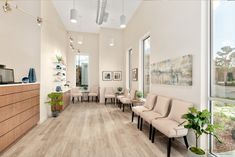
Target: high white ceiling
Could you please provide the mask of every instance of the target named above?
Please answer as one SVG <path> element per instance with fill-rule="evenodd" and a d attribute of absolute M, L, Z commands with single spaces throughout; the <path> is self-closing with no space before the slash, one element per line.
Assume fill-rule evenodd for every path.
<path fill-rule="evenodd" d="M 73 7 L 73 0 L 53 0 L 53 2 L 57 11 L 63 22 L 67 30 L 71 31 L 84 32 L 98 32 L 100 27 L 111 28 L 119 28 L 120 21 L 120 16 L 122 13 L 122 0 L 107 0 L 107 5 L 106 10 L 109 14 L 109 17 L 107 23 L 104 23 L 100 26 L 96 24 L 97 2 L 99 0 L 75 0 L 75 7 L 78 11 L 79 16 L 78 21 L 78 23 L 76 24 L 71 23 L 69 19 L 70 13 L 70 9 L 74 8 Z M 124 0 L 124 14 L 126 15 L 127 21 L 125 22 L 128 22 L 138 7 L 141 1 L 142 0 Z"/>

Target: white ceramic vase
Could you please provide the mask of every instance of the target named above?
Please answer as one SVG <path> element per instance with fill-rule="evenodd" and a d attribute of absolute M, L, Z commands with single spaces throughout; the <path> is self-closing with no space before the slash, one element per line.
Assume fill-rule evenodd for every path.
<path fill-rule="evenodd" d="M 190 148 L 189 146 L 187 156 L 190 157 L 206 157 L 206 154 L 202 155 L 198 155 L 194 153 L 190 150 Z"/>

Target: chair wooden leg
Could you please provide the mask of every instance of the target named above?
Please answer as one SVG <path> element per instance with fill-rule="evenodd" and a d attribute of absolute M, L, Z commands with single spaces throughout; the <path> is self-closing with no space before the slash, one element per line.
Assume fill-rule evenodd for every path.
<path fill-rule="evenodd" d="M 140 116 L 138 116 L 137 128 L 139 129 L 140 121 Z"/>
<path fill-rule="evenodd" d="M 152 124 L 150 124 L 149 133 L 149 140 L 151 140 L 152 130 Z"/>
<path fill-rule="evenodd" d="M 89 98 L 90 98 L 88 95 L 88 101 L 89 103 Z"/>
<path fill-rule="evenodd" d="M 189 146 L 187 139 L 187 136 L 182 137 L 184 138 L 184 140 L 187 150 Z"/>
<path fill-rule="evenodd" d="M 140 117 L 140 130 L 142 131 L 143 120 L 144 119 Z"/>
<path fill-rule="evenodd" d="M 123 111 L 124 113 L 125 104 L 123 104 Z"/>
<path fill-rule="evenodd" d="M 132 110 L 132 123 L 134 119 L 134 112 Z"/>
<path fill-rule="evenodd" d="M 74 97 L 72 97 L 72 101 L 74 105 Z"/>
<path fill-rule="evenodd" d="M 169 138 L 168 145 L 167 153 L 167 157 L 170 157 L 171 149 L 171 140 L 173 139 Z"/>
<path fill-rule="evenodd" d="M 153 126 L 152 128 L 152 137 L 151 138 L 153 144 L 154 142 L 155 134 L 156 130 Z"/>
<path fill-rule="evenodd" d="M 106 97 L 105 100 L 105 104 L 106 106 L 107 99 Z"/>

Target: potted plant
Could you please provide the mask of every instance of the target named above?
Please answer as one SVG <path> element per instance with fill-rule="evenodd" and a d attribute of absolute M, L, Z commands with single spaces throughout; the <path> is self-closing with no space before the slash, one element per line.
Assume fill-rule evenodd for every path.
<path fill-rule="evenodd" d="M 60 56 L 56 55 L 57 62 L 60 63 L 64 60 L 63 59 L 62 56 Z"/>
<path fill-rule="evenodd" d="M 64 103 L 62 99 L 63 97 L 62 93 L 53 92 L 49 94 L 48 95 L 49 99 L 50 97 L 50 101 L 48 102 L 51 106 L 52 115 L 53 117 L 57 117 L 59 113 L 61 110 L 61 108 Z"/>
<path fill-rule="evenodd" d="M 205 151 L 198 146 L 198 141 L 201 135 L 204 134 L 210 135 L 214 136 L 221 144 L 221 142 L 215 134 L 215 129 L 217 129 L 219 127 L 210 123 L 210 118 L 211 114 L 206 109 L 202 111 L 198 111 L 195 107 L 191 107 L 190 109 L 189 107 L 189 112 L 190 113 L 184 114 L 182 118 L 186 120 L 186 121 L 181 124 L 188 123 L 184 125 L 185 128 L 193 130 L 195 135 L 195 146 L 189 147 L 188 152 L 188 156 L 191 157 L 205 157 L 206 154 Z"/>
<path fill-rule="evenodd" d="M 143 97 L 143 92 L 141 91 L 137 91 L 136 93 L 136 97 L 139 99 Z"/>
<path fill-rule="evenodd" d="M 121 93 L 123 89 L 121 88 L 123 87 L 118 87 L 117 90 L 120 94 Z"/>

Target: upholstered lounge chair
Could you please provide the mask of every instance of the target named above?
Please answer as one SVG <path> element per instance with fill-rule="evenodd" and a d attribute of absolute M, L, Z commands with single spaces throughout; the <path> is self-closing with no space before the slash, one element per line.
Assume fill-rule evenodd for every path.
<path fill-rule="evenodd" d="M 182 126 L 178 126 L 184 122 L 183 118 L 182 120 L 182 115 L 188 112 L 188 108 L 193 106 L 193 104 L 191 103 L 186 102 L 178 100 L 173 100 L 172 103 L 171 109 L 168 117 L 160 119 L 153 120 L 152 123 L 153 128 L 152 135 L 152 142 L 154 142 L 154 137 L 156 129 L 168 137 L 168 144 L 167 157 L 170 157 L 171 145 L 171 143 L 172 139 L 180 137 L 183 137 L 186 146 L 188 149 L 188 144 L 187 139 L 188 129 L 187 129 Z"/>
<path fill-rule="evenodd" d="M 143 111 L 148 111 L 152 110 L 154 106 L 156 101 L 157 95 L 153 94 L 148 94 L 148 96 L 147 96 L 145 104 L 142 106 L 136 106 L 132 107 L 132 123 L 134 119 L 135 114 L 136 115 L 138 116 L 137 128 L 139 128 L 140 117 L 140 113 L 145 112 Z"/>
<path fill-rule="evenodd" d="M 72 101 L 74 104 L 75 101 L 75 99 L 76 97 L 79 102 L 79 96 L 82 103 L 83 94 L 80 92 L 80 88 L 78 87 L 76 87 L 71 89 L 71 95 Z"/>
<path fill-rule="evenodd" d="M 112 100 L 111 101 L 111 104 L 115 98 L 115 94 L 113 88 L 112 87 L 108 87 L 106 88 L 105 89 L 105 95 L 104 93 L 105 101 L 105 106 L 106 104 L 108 99 Z"/>
<path fill-rule="evenodd" d="M 132 89 L 130 92 L 130 93 L 129 97 L 125 98 L 127 97 L 124 97 L 120 99 L 123 109 L 123 113 L 124 112 L 125 106 L 128 105 L 129 105 L 130 108 L 132 105 L 132 101 L 134 98 L 135 100 L 136 90 Z"/>
<path fill-rule="evenodd" d="M 93 97 L 95 97 L 97 103 L 99 99 L 99 87 L 97 86 L 93 86 L 90 91 L 88 95 L 88 103 L 90 99 L 91 96 L 93 102 Z"/>
<path fill-rule="evenodd" d="M 140 113 L 140 130 L 142 130 L 142 126 L 143 120 L 149 124 L 150 126 L 149 134 L 149 138 L 151 141 L 152 127 L 152 120 L 160 118 L 162 118 L 166 117 L 169 111 L 169 108 L 171 99 L 167 97 L 162 96 L 158 96 L 157 98 L 156 105 L 155 105 L 153 110 L 149 111 L 145 111 Z"/>

